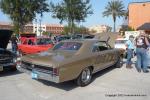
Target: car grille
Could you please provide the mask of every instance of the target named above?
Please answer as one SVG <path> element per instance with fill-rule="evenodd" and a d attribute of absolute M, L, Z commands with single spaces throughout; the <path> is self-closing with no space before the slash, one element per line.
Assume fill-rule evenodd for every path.
<path fill-rule="evenodd" d="M 0 59 L 0 64 L 4 64 L 11 63 L 13 62 L 13 58 L 8 56 L 1 56 Z"/>
<path fill-rule="evenodd" d="M 22 67 L 28 70 L 32 71 L 36 71 L 49 74 L 52 74 L 53 70 L 53 68 L 39 65 L 33 64 L 28 62 L 22 61 L 22 65 L 24 65 Z"/>

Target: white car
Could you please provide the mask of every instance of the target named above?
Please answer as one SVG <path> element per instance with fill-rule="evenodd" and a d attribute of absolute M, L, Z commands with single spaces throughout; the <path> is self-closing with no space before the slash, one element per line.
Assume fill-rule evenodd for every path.
<path fill-rule="evenodd" d="M 115 40 L 115 46 L 113 47 L 126 50 L 126 45 L 127 39 L 123 38 L 119 38 Z"/>

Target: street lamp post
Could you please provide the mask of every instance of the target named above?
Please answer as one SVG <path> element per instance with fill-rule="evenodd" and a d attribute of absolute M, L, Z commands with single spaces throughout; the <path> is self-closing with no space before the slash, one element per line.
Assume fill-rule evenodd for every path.
<path fill-rule="evenodd" d="M 37 19 L 35 19 L 35 32 L 37 36 L 38 30 L 38 26 Z"/>
<path fill-rule="evenodd" d="M 41 19 L 39 19 L 40 25 L 39 32 L 40 30 L 40 37 L 41 35 L 41 30 L 42 32 L 41 27 Z"/>

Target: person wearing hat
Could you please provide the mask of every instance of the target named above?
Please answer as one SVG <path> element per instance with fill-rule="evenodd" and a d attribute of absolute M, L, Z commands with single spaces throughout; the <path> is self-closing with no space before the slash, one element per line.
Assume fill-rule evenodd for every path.
<path fill-rule="evenodd" d="M 144 30 L 139 30 L 140 34 L 135 40 L 136 50 L 136 54 L 137 58 L 136 67 L 138 72 L 141 72 L 141 68 L 142 69 L 144 73 L 148 73 L 149 71 L 148 70 L 146 58 L 147 59 L 146 57 L 147 55 L 146 56 L 147 48 L 149 45 L 148 37 L 146 35 Z"/>
<path fill-rule="evenodd" d="M 130 34 L 129 39 L 126 43 L 127 50 L 126 48 L 127 52 L 127 55 L 126 68 L 132 68 L 132 67 L 131 64 L 132 66 L 132 61 L 131 60 L 133 56 L 133 52 L 135 47 L 134 44 L 134 37 L 135 36 L 131 35 Z"/>
<path fill-rule="evenodd" d="M 10 40 L 11 40 L 12 48 L 12 50 L 15 54 L 17 51 L 17 42 L 18 40 L 15 34 L 13 34 Z"/>

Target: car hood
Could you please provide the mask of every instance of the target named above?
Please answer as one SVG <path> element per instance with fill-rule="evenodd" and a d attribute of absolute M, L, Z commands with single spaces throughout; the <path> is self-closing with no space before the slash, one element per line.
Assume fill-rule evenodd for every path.
<path fill-rule="evenodd" d="M 6 49 L 10 38 L 13 32 L 14 31 L 8 30 L 0 30 L 0 48 Z"/>
<path fill-rule="evenodd" d="M 112 48 L 114 48 L 115 40 L 117 39 L 118 35 L 118 33 L 107 32 L 105 33 L 98 34 L 94 37 L 100 39 L 100 41 L 104 41 L 108 43 Z"/>
<path fill-rule="evenodd" d="M 22 59 L 24 61 L 31 62 L 31 63 L 39 65 L 51 66 L 55 65 L 53 66 L 58 66 L 62 63 L 66 62 L 70 59 L 75 55 L 75 52 L 71 52 L 63 51 L 59 52 L 61 51 L 57 52 L 59 51 L 55 51 L 51 52 L 43 52 L 35 54 L 23 56 Z"/>

